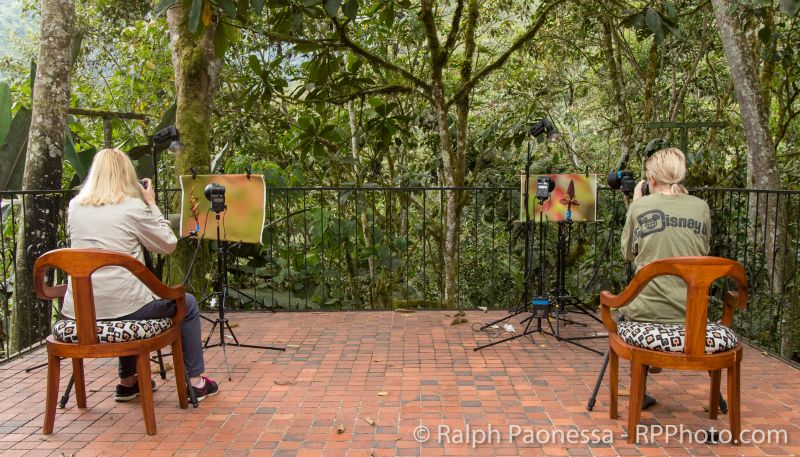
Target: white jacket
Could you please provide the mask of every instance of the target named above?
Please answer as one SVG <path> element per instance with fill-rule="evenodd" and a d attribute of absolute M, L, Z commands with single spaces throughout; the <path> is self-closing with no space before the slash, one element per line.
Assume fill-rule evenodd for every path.
<path fill-rule="evenodd" d="M 70 201 L 67 214 L 67 226 L 73 248 L 94 248 L 129 254 L 144 264 L 143 246 L 149 251 L 162 254 L 168 254 L 174 251 L 177 241 L 169 222 L 164 218 L 156 205 L 148 206 L 142 199 L 130 197 L 118 204 L 99 206 L 83 206 L 75 199 Z M 96 271 L 92 276 L 92 281 L 97 319 L 112 319 L 130 314 L 156 298 L 151 291 L 126 269 L 119 267 L 105 267 Z M 62 315 L 74 318 L 74 307 L 70 280 L 62 309 Z"/>

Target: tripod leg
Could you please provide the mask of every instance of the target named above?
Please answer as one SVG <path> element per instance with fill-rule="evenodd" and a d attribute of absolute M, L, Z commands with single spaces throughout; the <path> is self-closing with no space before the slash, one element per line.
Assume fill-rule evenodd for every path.
<path fill-rule="evenodd" d="M 193 408 L 198 408 L 198 403 L 197 396 L 193 386 L 191 385 L 191 381 L 189 375 L 188 368 L 187 370 L 184 365 L 184 370 L 186 383 L 188 387 L 189 398 Z"/>
<path fill-rule="evenodd" d="M 234 344 L 238 346 L 241 346 L 241 344 L 238 340 L 230 325 L 229 321 L 226 318 L 225 325 L 230 333 L 231 336 L 234 341 L 233 345 Z"/>
<path fill-rule="evenodd" d="M 64 393 L 61 398 L 59 402 L 59 408 L 64 409 L 69 399 L 70 393 L 73 387 L 74 383 L 74 376 L 75 375 L 71 376 L 69 380 Z"/>
<path fill-rule="evenodd" d="M 595 404 L 597 396 L 603 380 L 607 366 L 609 362 L 609 353 L 610 352 L 606 351 L 600 372 L 599 373 L 592 393 L 586 407 L 588 411 L 592 411 Z"/>
<path fill-rule="evenodd" d="M 203 343 L 203 349 L 208 348 L 208 344 L 211 338 L 218 323 L 218 321 L 213 321 L 213 324 L 206 338 Z"/>
<path fill-rule="evenodd" d="M 161 351 L 160 348 L 157 352 L 157 361 L 159 368 L 159 373 L 162 380 L 166 380 L 166 371 L 163 360 L 163 356 Z"/>
<path fill-rule="evenodd" d="M 226 344 L 222 344 L 221 346 L 223 351 L 223 353 L 226 369 L 228 376 L 228 380 L 232 382 L 232 378 L 230 369 L 227 356 L 226 348 Z"/>

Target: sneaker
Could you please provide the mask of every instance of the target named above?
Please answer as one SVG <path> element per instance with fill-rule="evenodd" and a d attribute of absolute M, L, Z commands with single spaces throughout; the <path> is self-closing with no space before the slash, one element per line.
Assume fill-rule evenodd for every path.
<path fill-rule="evenodd" d="M 204 376 L 202 376 L 204 383 L 202 387 L 195 387 L 190 385 L 189 388 L 194 389 L 195 394 L 198 402 L 204 399 L 209 396 L 212 396 L 217 394 L 219 390 L 217 383 L 211 379 Z M 191 395 L 189 395 L 189 399 L 191 400 Z"/>
<path fill-rule="evenodd" d="M 125 386 L 119 383 L 116 387 L 115 394 L 115 401 L 120 402 L 126 402 L 134 399 L 140 395 L 139 386 L 137 381 L 131 386 Z M 151 381 L 152 391 L 154 392 L 158 389 L 158 385 L 152 379 Z"/>

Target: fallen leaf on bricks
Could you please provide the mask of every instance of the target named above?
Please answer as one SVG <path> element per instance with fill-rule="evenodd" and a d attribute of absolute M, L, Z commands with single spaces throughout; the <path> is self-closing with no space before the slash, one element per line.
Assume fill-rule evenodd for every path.
<path fill-rule="evenodd" d="M 337 428 L 337 434 L 341 434 L 345 432 L 345 426 L 343 425 L 338 425 Z"/>
<path fill-rule="evenodd" d="M 368 416 L 366 417 L 364 417 L 363 420 L 371 426 L 375 426 L 375 423 L 373 419 Z"/>
<path fill-rule="evenodd" d="M 380 363 L 380 362 L 384 362 L 384 359 L 374 359 L 373 362 Z"/>
<path fill-rule="evenodd" d="M 467 318 L 461 317 L 457 317 L 450 323 L 451 327 L 453 325 L 457 325 L 467 323 L 469 322 Z"/>
<path fill-rule="evenodd" d="M 542 348 L 546 348 L 549 347 L 545 344 L 540 344 L 539 346 Z"/>
<path fill-rule="evenodd" d="M 488 307 L 479 306 L 478 309 L 484 312 L 485 313 L 489 312 L 488 311 Z"/>
<path fill-rule="evenodd" d="M 173 365 L 169 362 L 164 362 L 164 368 L 165 372 L 167 372 L 173 370 Z M 154 373 L 158 373 L 160 372 L 160 368 L 158 364 L 156 364 L 151 366 L 151 372 Z"/>
<path fill-rule="evenodd" d="M 381 391 L 376 394 L 379 396 L 387 396 L 388 394 L 389 393 L 385 391 Z"/>
<path fill-rule="evenodd" d="M 393 311 L 400 313 L 413 313 L 416 311 L 409 309 L 401 308 L 397 308 Z"/>
<path fill-rule="evenodd" d="M 452 317 L 456 317 L 465 316 L 465 312 L 463 311 L 459 311 L 455 313 L 446 313 L 445 316 Z"/>
<path fill-rule="evenodd" d="M 295 348 L 300 348 L 300 345 L 292 344 L 287 344 L 286 347 L 288 348 L 292 348 L 297 349 Z"/>
<path fill-rule="evenodd" d="M 273 382 L 277 385 L 282 386 L 289 385 L 293 385 L 294 383 L 293 381 L 281 380 L 276 380 Z"/>

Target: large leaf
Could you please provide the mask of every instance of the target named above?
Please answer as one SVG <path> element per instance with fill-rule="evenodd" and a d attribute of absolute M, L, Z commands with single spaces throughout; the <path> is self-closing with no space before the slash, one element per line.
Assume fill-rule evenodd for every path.
<path fill-rule="evenodd" d="M 192 33 L 196 33 L 198 30 L 201 22 L 201 18 L 204 4 L 206 0 L 192 0 L 189 12 L 188 19 L 188 28 Z"/>
<path fill-rule="evenodd" d="M 94 146 L 88 148 L 80 151 L 76 150 L 73 138 L 71 132 L 67 130 L 65 146 L 65 157 L 70 164 L 81 181 L 85 180 L 88 173 L 97 150 Z"/>
<path fill-rule="evenodd" d="M 175 124 L 176 120 L 176 109 L 177 107 L 176 102 L 173 102 L 167 109 L 162 116 L 160 120 L 153 133 L 157 132 L 171 125 Z"/>
<path fill-rule="evenodd" d="M 159 2 L 154 9 L 154 13 L 156 17 L 157 17 L 166 11 L 170 7 L 174 4 L 176 0 L 160 0 Z"/>
<path fill-rule="evenodd" d="M 28 137 L 31 121 L 31 111 L 27 108 L 23 107 L 18 110 L 11 123 L 10 128 L 6 137 L 6 141 L 0 149 L 0 190 L 9 190 L 21 188 Z"/>
<path fill-rule="evenodd" d="M 652 8 L 647 8 L 645 15 L 645 22 L 647 27 L 654 35 L 657 42 L 662 41 L 663 37 L 662 19 L 661 18 L 657 11 Z"/>
<path fill-rule="evenodd" d="M 222 10 L 225 15 L 231 18 L 237 18 L 237 7 L 232 1 L 228 0 L 217 0 L 216 3 Z"/>
<path fill-rule="evenodd" d="M 80 31 L 76 31 L 73 35 L 70 45 L 70 53 L 71 65 L 73 69 L 78 60 L 82 47 L 82 41 L 84 37 L 84 32 Z"/>
<path fill-rule="evenodd" d="M 228 36 L 226 30 L 226 26 L 224 22 L 219 22 L 214 33 L 213 41 L 214 53 L 218 58 L 223 59 L 228 45 Z"/>
<path fill-rule="evenodd" d="M 796 15 L 800 9 L 800 0 L 780 0 L 780 8 L 783 13 L 791 17 Z"/>
<path fill-rule="evenodd" d="M 0 82 L 0 145 L 4 144 L 11 124 L 12 118 L 11 107 L 10 86 L 4 82 Z"/>
<path fill-rule="evenodd" d="M 151 145 L 137 145 L 130 149 L 128 152 L 129 157 L 133 160 L 140 160 L 142 157 L 150 155 Z"/>
<path fill-rule="evenodd" d="M 342 0 L 326 0 L 324 7 L 326 14 L 331 17 L 336 17 L 339 9 L 342 3 Z"/>
<path fill-rule="evenodd" d="M 264 5 L 264 0 L 251 0 L 251 6 L 253 10 L 255 13 L 260 15 L 262 13 Z"/>
<path fill-rule="evenodd" d="M 355 19 L 358 9 L 359 5 L 358 0 L 346 0 L 344 4 L 343 11 L 346 17 L 350 19 Z"/>

